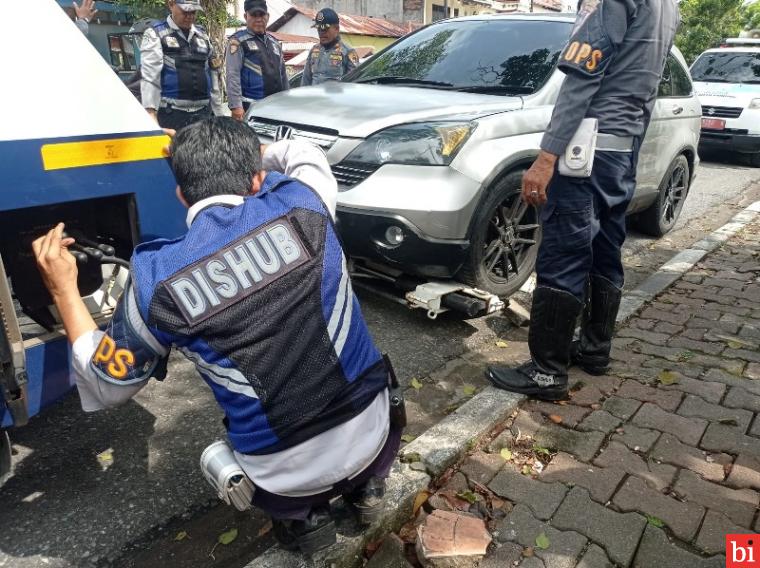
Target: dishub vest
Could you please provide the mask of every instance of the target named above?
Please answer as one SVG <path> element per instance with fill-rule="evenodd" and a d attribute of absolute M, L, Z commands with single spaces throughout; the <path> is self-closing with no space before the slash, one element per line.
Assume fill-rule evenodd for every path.
<path fill-rule="evenodd" d="M 211 81 L 209 65 L 209 58 L 211 54 L 211 45 L 208 37 L 201 29 L 196 26 L 197 32 L 189 43 L 182 34 L 170 27 L 167 21 L 157 23 L 152 26 L 160 39 L 163 55 L 163 65 L 161 75 L 161 94 L 162 98 L 193 101 L 200 100 L 210 99 Z"/>
<path fill-rule="evenodd" d="M 306 185 L 277 173 L 268 174 L 260 192 L 235 208 L 214 204 L 198 213 L 187 234 L 177 240 L 158 240 L 138 246 L 133 257 L 133 276 L 140 312 L 155 336 L 165 345 L 174 344 L 193 362 L 224 410 L 228 435 L 235 449 L 242 453 L 263 454 L 284 450 L 348 420 L 362 412 L 387 385 L 387 370 L 370 336 L 350 284 L 343 252 L 329 213 L 317 195 Z"/>

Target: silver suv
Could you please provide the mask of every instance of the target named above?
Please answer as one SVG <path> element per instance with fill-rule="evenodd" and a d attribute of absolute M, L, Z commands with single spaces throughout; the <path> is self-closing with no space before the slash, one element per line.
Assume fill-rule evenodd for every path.
<path fill-rule="evenodd" d="M 265 143 L 273 138 L 279 125 L 290 126 L 295 137 L 310 140 L 324 148 L 339 184 L 338 224 L 345 248 L 356 264 L 396 278 L 409 275 L 429 279 L 455 279 L 505 297 L 517 290 L 533 270 L 540 233 L 535 209 L 524 206 L 518 197 L 522 174 L 537 154 L 542 134 L 548 124 L 563 76 L 555 66 L 572 28 L 573 16 L 534 15 L 477 16 L 437 22 L 397 41 L 338 82 L 295 89 L 269 97 L 251 108 L 246 118 Z M 629 212 L 636 213 L 641 230 L 659 237 L 675 225 L 698 162 L 697 151 L 701 113 L 683 57 L 675 49 L 669 57 L 652 121 L 639 161 L 637 191 Z"/>

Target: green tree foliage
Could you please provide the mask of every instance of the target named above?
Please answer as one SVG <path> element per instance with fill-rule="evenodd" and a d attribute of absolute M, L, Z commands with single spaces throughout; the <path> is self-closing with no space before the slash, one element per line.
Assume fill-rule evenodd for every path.
<path fill-rule="evenodd" d="M 676 44 L 683 53 L 689 65 L 705 50 L 717 46 L 722 39 L 729 37 L 737 37 L 742 27 L 742 0 L 683 0 L 680 4 L 680 10 L 682 22 L 676 38 Z"/>
<path fill-rule="evenodd" d="M 760 2 L 756 2 L 746 5 L 741 8 L 741 21 L 743 29 L 750 32 L 751 37 L 757 38 L 760 37 Z"/>

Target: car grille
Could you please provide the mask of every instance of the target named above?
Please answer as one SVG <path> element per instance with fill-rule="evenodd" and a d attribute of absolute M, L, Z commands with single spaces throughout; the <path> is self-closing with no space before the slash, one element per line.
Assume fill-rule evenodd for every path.
<path fill-rule="evenodd" d="M 333 130 L 277 122 L 255 117 L 253 117 L 249 123 L 258 136 L 270 139 L 274 139 L 280 126 L 292 128 L 292 139 L 308 141 L 326 149 L 331 147 L 338 137 L 338 132 Z"/>
<path fill-rule="evenodd" d="M 737 118 L 742 114 L 743 109 L 739 107 L 707 106 L 702 106 L 702 115 L 707 118 Z"/>
<path fill-rule="evenodd" d="M 362 182 L 378 169 L 378 166 L 374 166 L 363 164 L 347 163 L 340 163 L 331 166 L 332 172 L 337 181 L 339 186 L 339 190 L 344 191 L 352 188 Z"/>

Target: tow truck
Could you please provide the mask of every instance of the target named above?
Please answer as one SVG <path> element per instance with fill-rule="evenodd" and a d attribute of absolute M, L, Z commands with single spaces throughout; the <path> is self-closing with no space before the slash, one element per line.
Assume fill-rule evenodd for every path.
<path fill-rule="evenodd" d="M 169 141 L 101 56 L 53 0 L 29 0 L 9 4 L 5 9 L 7 21 L 22 21 L 34 12 L 40 37 L 54 37 L 58 56 L 52 58 L 47 42 L 28 42 L 23 26 L 11 26 L 0 37 L 0 46 L 9 54 L 19 45 L 25 45 L 24 63 L 14 71 L 15 88 L 4 88 L 0 94 L 0 226 L 0 483 L 9 476 L 12 467 L 10 433 L 35 422 L 33 418 L 68 394 L 76 385 L 70 367 L 70 351 L 60 320 L 37 269 L 30 243 L 62 220 L 68 233 L 77 239 L 78 287 L 96 322 L 106 324 L 129 275 L 127 260 L 136 244 L 159 237 L 173 238 L 184 232 L 184 210 L 174 197 L 175 180 L 163 151 Z"/>

